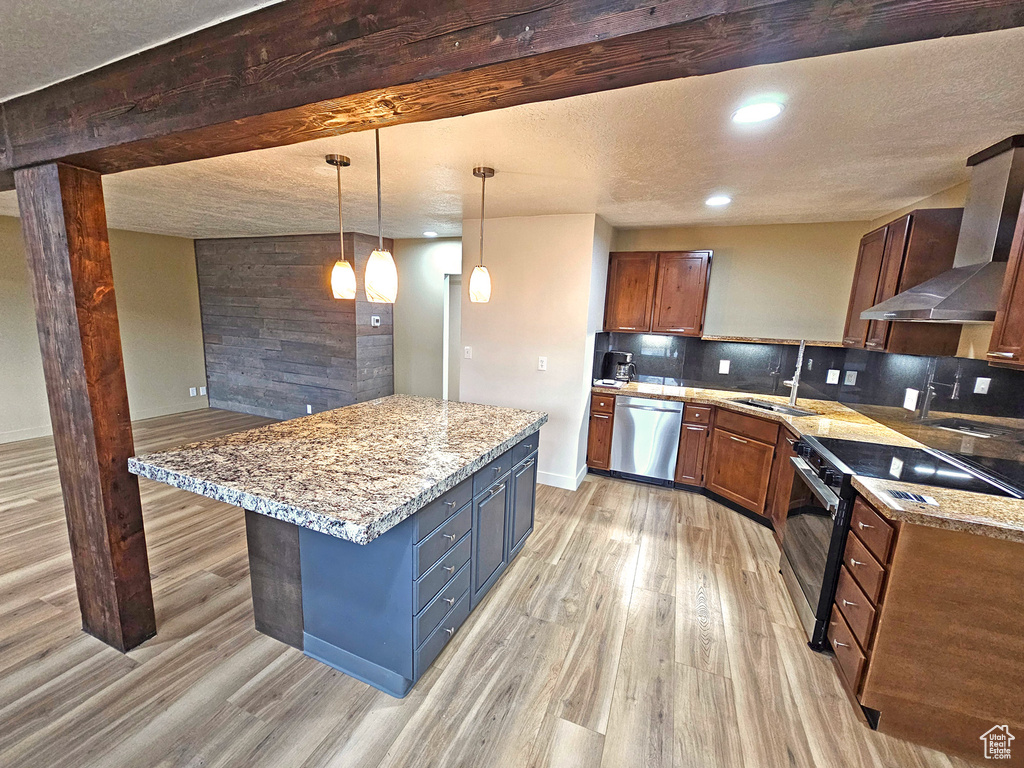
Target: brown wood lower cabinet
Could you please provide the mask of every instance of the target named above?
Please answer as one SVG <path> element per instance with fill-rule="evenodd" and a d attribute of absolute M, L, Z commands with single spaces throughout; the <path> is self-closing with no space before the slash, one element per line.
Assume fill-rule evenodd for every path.
<path fill-rule="evenodd" d="M 683 423 L 681 432 L 678 457 L 675 475 L 675 483 L 697 486 L 702 486 L 704 481 L 705 459 L 707 443 L 708 427 L 704 425 Z"/>
<path fill-rule="evenodd" d="M 795 469 L 790 459 L 796 455 L 794 446 L 798 438 L 786 429 L 780 429 L 776 447 L 771 488 L 768 503 L 767 513 L 771 521 L 776 540 L 781 546 L 791 502 Z"/>
<path fill-rule="evenodd" d="M 614 396 L 593 394 L 591 398 L 591 413 L 589 421 L 587 460 L 588 467 L 607 471 L 610 467 L 610 457 L 614 416 Z"/>
<path fill-rule="evenodd" d="M 775 449 L 774 442 L 768 443 L 739 435 L 716 426 L 711 433 L 711 445 L 705 482 L 707 489 L 757 514 L 764 514 Z"/>

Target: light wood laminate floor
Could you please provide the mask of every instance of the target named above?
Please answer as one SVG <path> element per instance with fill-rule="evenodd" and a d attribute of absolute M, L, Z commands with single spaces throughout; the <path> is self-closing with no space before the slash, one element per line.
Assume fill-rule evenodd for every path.
<path fill-rule="evenodd" d="M 81 632 L 52 442 L 42 439 L 0 446 L 0 765 L 11 768 L 275 766 L 417 766 L 566 766 L 888 767 L 961 766 L 963 762 L 872 732 L 857 721 L 827 658 L 810 651 L 777 571 L 779 553 L 768 530 L 698 495 L 591 476 L 576 493 L 540 486 L 536 530 L 518 559 L 407 698 L 397 701 L 253 630 L 242 510 L 143 480 L 142 489 L 159 635 L 125 656 Z M 254 417 L 210 410 L 136 423 L 138 449 L 154 449 L 266 423 Z"/>

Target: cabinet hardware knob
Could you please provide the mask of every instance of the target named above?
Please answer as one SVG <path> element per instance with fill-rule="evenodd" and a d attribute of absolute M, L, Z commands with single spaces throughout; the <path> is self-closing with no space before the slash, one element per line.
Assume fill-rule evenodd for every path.
<path fill-rule="evenodd" d="M 857 607 L 857 604 L 853 602 L 844 599 L 843 598 L 842 603 L 844 606 Z"/>
<path fill-rule="evenodd" d="M 455 629 L 453 628 L 445 628 L 445 631 L 448 635 L 450 638 L 454 633 Z"/>
<path fill-rule="evenodd" d="M 444 565 L 443 570 L 449 573 L 453 573 L 456 567 L 452 566 L 445 566 Z"/>
<path fill-rule="evenodd" d="M 851 566 L 855 567 L 859 566 L 866 565 L 866 563 L 858 561 L 852 558 L 850 559 Z"/>
<path fill-rule="evenodd" d="M 874 527 L 873 525 L 867 524 L 863 522 L 858 522 L 859 528 L 863 530 L 864 529 L 873 529 Z"/>
<path fill-rule="evenodd" d="M 455 506 L 456 505 L 456 501 L 445 501 L 444 504 L 450 508 Z"/>
<path fill-rule="evenodd" d="M 443 598 L 443 601 L 449 605 L 449 606 L 454 605 L 455 601 L 456 602 L 455 598 Z"/>
<path fill-rule="evenodd" d="M 451 534 L 445 533 L 446 534 L 442 534 L 442 537 L 451 541 L 453 541 L 457 538 L 455 534 Z"/>
<path fill-rule="evenodd" d="M 851 646 L 848 644 L 844 643 L 837 641 L 839 640 L 834 640 L 834 645 L 837 647 L 849 648 Z"/>

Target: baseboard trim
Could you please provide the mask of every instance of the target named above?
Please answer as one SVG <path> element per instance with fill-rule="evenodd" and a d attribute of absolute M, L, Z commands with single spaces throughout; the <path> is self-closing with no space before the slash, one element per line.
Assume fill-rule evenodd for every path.
<path fill-rule="evenodd" d="M 48 436 L 52 434 L 51 428 L 47 426 L 45 427 L 32 427 L 8 431 L 0 432 L 0 443 L 8 443 Z"/>
<path fill-rule="evenodd" d="M 573 491 L 577 490 L 582 481 L 583 476 L 586 474 L 586 467 L 583 472 L 575 478 L 572 476 L 548 472 L 538 471 L 537 480 L 539 484 L 546 485 L 566 490 Z"/>
<path fill-rule="evenodd" d="M 132 421 L 139 421 L 164 416 L 210 408 L 207 396 L 197 396 L 197 397 L 154 408 L 141 409 L 130 411 Z M 52 426 L 48 425 L 5 431 L 0 431 L 0 444 L 11 443 L 26 440 L 52 436 Z"/>

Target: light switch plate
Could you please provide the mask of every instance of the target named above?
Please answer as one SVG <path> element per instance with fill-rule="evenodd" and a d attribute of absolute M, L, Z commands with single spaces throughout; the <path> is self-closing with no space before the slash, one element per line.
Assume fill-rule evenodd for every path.
<path fill-rule="evenodd" d="M 848 386 L 852 386 L 856 385 L 857 377 L 857 371 L 853 370 L 848 370 L 850 371 L 846 371 L 844 379 L 844 384 Z"/>
<path fill-rule="evenodd" d="M 991 382 L 991 378 L 985 377 L 980 377 L 975 380 L 974 391 L 975 394 L 987 394 L 989 390 L 989 386 Z"/>
<path fill-rule="evenodd" d="M 312 414 L 312 408 L 311 404 L 307 404 L 306 407 L 306 413 L 308 414 Z"/>
<path fill-rule="evenodd" d="M 203 396 L 207 395 L 207 387 L 202 385 L 199 389 L 199 393 L 202 397 Z"/>
<path fill-rule="evenodd" d="M 547 357 L 541 355 L 538 359 L 538 371 L 547 371 Z"/>
<path fill-rule="evenodd" d="M 719 360 L 719 374 L 729 374 L 730 370 L 730 360 Z"/>
<path fill-rule="evenodd" d="M 472 348 L 471 346 L 467 346 L 465 347 L 464 348 L 464 358 L 467 359 L 472 359 Z"/>
<path fill-rule="evenodd" d="M 189 393 L 190 397 L 195 397 L 197 394 L 197 390 L 194 386 L 189 389 Z"/>
<path fill-rule="evenodd" d="M 826 384 L 838 384 L 840 380 L 841 369 L 829 369 L 827 373 Z"/>
<path fill-rule="evenodd" d="M 905 395 L 903 403 L 903 408 L 912 411 L 916 410 L 920 391 L 912 388 L 907 388 L 905 391 Z"/>

